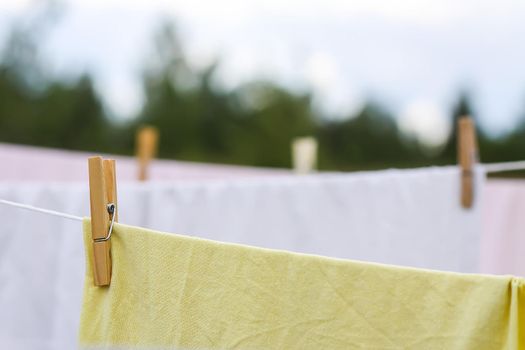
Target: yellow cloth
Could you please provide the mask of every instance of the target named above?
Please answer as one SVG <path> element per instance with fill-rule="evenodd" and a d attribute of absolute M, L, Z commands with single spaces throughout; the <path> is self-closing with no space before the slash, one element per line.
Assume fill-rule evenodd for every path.
<path fill-rule="evenodd" d="M 116 224 L 112 238 L 113 275 L 110 287 L 93 287 L 90 223 L 86 218 L 84 226 L 87 260 L 86 278 L 80 332 L 80 348 L 86 349 L 374 349 L 523 349 L 525 345 L 525 281 L 519 278 L 447 273 L 332 259 L 221 243 Z"/>

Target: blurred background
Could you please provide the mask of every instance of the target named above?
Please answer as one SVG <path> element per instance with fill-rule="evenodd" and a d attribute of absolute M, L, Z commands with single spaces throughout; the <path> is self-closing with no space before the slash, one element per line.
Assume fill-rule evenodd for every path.
<path fill-rule="evenodd" d="M 145 124 L 160 128 L 159 158 L 271 167 L 291 167 L 290 141 L 297 136 L 314 136 L 319 142 L 319 170 L 352 170 L 448 164 L 456 163 L 456 117 L 471 114 L 477 125 L 481 161 L 486 162 L 525 160 L 525 54 L 525 2 L 515 0 L 491 1 L 450 0 L 430 1 L 365 0 L 308 2 L 296 0 L 150 1 L 105 0 L 17 1 L 0 0 L 0 142 L 119 154 L 133 154 L 136 128 Z"/>

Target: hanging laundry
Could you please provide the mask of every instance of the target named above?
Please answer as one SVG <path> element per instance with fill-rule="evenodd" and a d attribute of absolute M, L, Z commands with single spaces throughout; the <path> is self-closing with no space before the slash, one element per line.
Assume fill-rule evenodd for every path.
<path fill-rule="evenodd" d="M 34 181 L 67 182 L 83 181 L 87 182 L 86 160 L 89 156 L 89 153 L 74 151 L 59 150 L 41 147 L 27 146 L 0 143 L 0 162 L 4 165 L 0 174 L 0 181 L 21 181 L 25 182 Z M 287 169 L 276 169 L 241 166 L 212 164 L 193 162 L 155 159 L 151 161 L 148 171 L 148 180 L 179 181 L 221 179 L 229 179 L 247 177 L 272 176 L 291 174 Z M 139 165 L 135 157 L 114 156 L 118 163 L 118 176 L 121 181 L 133 181 L 138 179 Z"/>
<path fill-rule="evenodd" d="M 83 247 L 81 239 L 82 232 L 80 223 L 52 216 L 34 213 L 1 205 L 0 214 L 3 223 L 0 227 L 0 276 L 2 280 L 0 284 L 0 349 L 19 350 L 42 350 L 75 349 L 80 313 L 81 287 L 83 279 Z M 85 185 L 48 184 L 44 185 L 28 184 L 21 186 L 3 183 L 0 187 L 1 197 L 54 210 L 81 215 L 89 212 L 89 201 L 85 193 Z"/>
<path fill-rule="evenodd" d="M 119 222 L 171 232 L 182 232 L 206 238 L 267 248 L 384 263 L 462 272 L 478 272 L 483 197 L 476 192 L 473 209 L 463 210 L 459 202 L 459 170 L 455 167 L 413 169 L 341 174 L 326 174 L 226 181 L 159 183 L 118 183 Z M 0 273 L 4 282 L 0 288 L 0 347 L 14 350 L 31 349 L 70 349 L 75 347 L 80 314 L 84 263 L 82 239 L 79 224 L 0 206 L 0 215 L 4 223 L 0 228 Z M 6 199 L 81 216 L 89 214 L 89 197 L 86 183 L 55 184 L 43 183 L 1 183 L 0 198 Z M 483 172 L 478 172 L 476 185 L 479 189 L 484 183 Z"/>
<path fill-rule="evenodd" d="M 280 177 L 166 185 L 154 184 L 131 191 L 119 187 L 120 222 L 170 232 L 180 232 L 210 239 L 333 257 L 460 272 L 478 272 L 481 235 L 484 175 L 480 167 L 475 174 L 475 192 L 473 208 L 463 209 L 460 203 L 460 170 L 455 166 L 417 169 L 377 171 L 346 174 L 325 174 L 290 177 Z"/>
<path fill-rule="evenodd" d="M 87 261 L 84 297 L 79 340 L 81 349 L 353 349 L 519 349 L 525 346 L 525 279 L 439 272 L 333 259 L 210 241 L 116 224 L 112 237 L 113 276 L 110 287 L 93 286 L 92 262 L 92 238 L 89 218 L 84 220 L 84 233 Z"/>
<path fill-rule="evenodd" d="M 486 273 L 503 274 L 512 274 L 525 277 L 525 181 L 519 180 L 489 180 L 485 187 L 485 197 L 483 215 L 482 263 L 481 270 Z"/>

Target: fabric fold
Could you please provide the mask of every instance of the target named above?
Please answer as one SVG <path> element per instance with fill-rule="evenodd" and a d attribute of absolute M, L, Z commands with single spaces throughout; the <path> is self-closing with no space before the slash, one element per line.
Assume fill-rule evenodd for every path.
<path fill-rule="evenodd" d="M 452 273 L 342 260 L 217 242 L 173 234 L 168 234 L 119 224 L 115 226 L 112 241 L 113 277 L 108 288 L 93 287 L 90 223 L 87 218 L 83 223 L 87 262 L 79 342 L 82 349 L 357 349 L 518 349 L 525 345 L 524 313 L 525 281 L 519 278 Z"/>

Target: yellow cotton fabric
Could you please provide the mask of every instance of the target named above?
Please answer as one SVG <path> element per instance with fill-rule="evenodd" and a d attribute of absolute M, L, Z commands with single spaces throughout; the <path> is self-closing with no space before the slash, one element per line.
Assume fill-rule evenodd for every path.
<path fill-rule="evenodd" d="M 80 347 L 86 349 L 353 349 L 525 349 L 525 282 L 519 278 L 448 273 L 341 260 L 221 243 L 178 235 L 168 234 L 117 224 L 112 237 L 113 274 L 110 287 L 93 287 L 90 222 L 86 218 L 84 225 L 87 266 L 80 334 Z"/>

